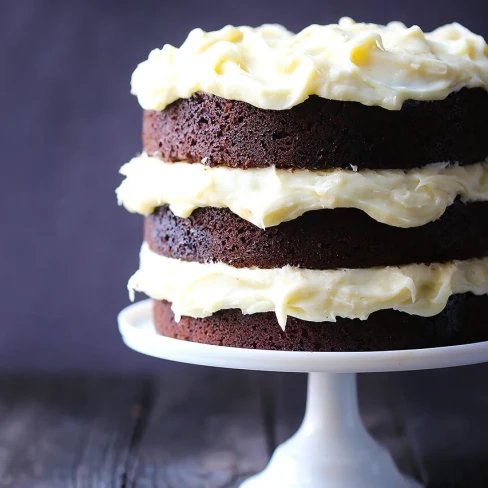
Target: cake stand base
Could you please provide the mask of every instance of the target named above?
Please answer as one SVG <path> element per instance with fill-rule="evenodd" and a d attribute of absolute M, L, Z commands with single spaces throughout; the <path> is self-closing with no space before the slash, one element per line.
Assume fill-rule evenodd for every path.
<path fill-rule="evenodd" d="M 241 484 L 240 488 L 389 488 L 421 488 L 417 482 L 401 474 L 397 469 L 388 451 L 382 447 L 368 434 L 361 421 L 358 409 L 356 387 L 356 375 L 352 373 L 339 374 L 335 373 L 310 373 L 308 379 L 308 387 L 306 413 L 302 424 L 296 434 L 277 448 L 265 470 Z"/>
<path fill-rule="evenodd" d="M 421 488 L 417 482 L 401 474 L 397 469 L 389 453 L 372 439 L 363 426 L 358 409 L 355 373 L 362 372 L 402 371 L 449 367 L 488 362 L 488 342 L 419 350 L 362 352 L 308 352 L 249 350 L 189 342 L 157 335 L 152 320 L 152 305 L 150 299 L 127 307 L 118 315 L 119 329 L 125 343 L 134 350 L 155 357 L 194 364 L 241 369 L 309 373 L 306 413 L 302 425 L 294 436 L 277 448 L 265 470 L 241 484 L 242 488 Z"/>

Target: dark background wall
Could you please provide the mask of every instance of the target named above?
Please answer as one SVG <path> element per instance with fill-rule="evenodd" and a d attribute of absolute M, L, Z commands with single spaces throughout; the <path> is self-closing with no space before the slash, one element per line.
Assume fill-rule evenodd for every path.
<path fill-rule="evenodd" d="M 357 20 L 384 23 L 393 19 L 416 24 L 427 30 L 448 22 L 457 21 L 488 37 L 484 0 L 454 0 L 439 2 L 425 0 L 369 2 L 363 1 L 205 0 L 197 2 L 150 0 L 119 1 L 71 0 L 0 0 L 0 325 L 0 370 L 153 370 L 169 364 L 132 353 L 122 345 L 116 327 L 116 313 L 128 303 L 126 280 L 137 267 L 137 255 L 141 240 L 142 217 L 131 215 L 116 205 L 114 191 L 120 180 L 117 169 L 140 149 L 140 111 L 135 98 L 129 95 L 129 77 L 137 63 L 145 59 L 150 49 L 169 43 L 180 45 L 191 28 L 217 29 L 227 23 L 256 25 L 266 22 L 282 23 L 294 31 L 313 23 L 330 23 L 347 14 Z"/>

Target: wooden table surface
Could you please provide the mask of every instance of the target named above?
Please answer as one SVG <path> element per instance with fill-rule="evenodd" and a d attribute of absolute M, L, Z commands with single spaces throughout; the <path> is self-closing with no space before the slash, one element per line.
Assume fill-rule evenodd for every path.
<path fill-rule="evenodd" d="M 303 414 L 306 375 L 250 372 L 177 365 L 155 378 L 0 378 L 0 487 L 31 488 L 153 488 L 233 488 L 250 475 L 264 468 L 273 449 L 296 430 Z M 361 375 L 359 379 L 360 407 L 365 424 L 375 438 L 388 446 L 397 462 L 403 470 L 421 480 L 430 488 L 488 488 L 488 396 L 485 379 L 488 369 L 485 365 L 440 371 Z"/>

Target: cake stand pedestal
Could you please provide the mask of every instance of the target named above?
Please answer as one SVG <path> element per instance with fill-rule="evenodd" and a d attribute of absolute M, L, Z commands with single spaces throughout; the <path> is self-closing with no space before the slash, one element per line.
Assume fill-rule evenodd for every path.
<path fill-rule="evenodd" d="M 152 305 L 149 299 L 125 308 L 118 316 L 119 329 L 126 344 L 136 351 L 159 358 L 194 364 L 240 369 L 309 373 L 306 411 L 303 422 L 296 434 L 277 448 L 266 469 L 243 483 L 240 488 L 421 488 L 419 483 L 399 473 L 389 453 L 368 434 L 361 421 L 357 404 L 356 373 L 363 372 L 401 371 L 449 367 L 479 363 L 488 361 L 488 342 L 440 348 L 402 351 L 358 352 L 295 352 L 240 349 L 194 343 L 157 335 L 152 322 Z"/>

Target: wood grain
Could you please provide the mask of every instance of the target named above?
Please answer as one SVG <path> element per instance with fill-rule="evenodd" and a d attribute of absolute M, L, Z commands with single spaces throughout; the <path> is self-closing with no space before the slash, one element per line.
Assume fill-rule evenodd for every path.
<path fill-rule="evenodd" d="M 396 410 L 398 419 L 404 432 L 404 441 L 418 464 L 423 482 L 430 488 L 457 488 L 484 487 L 488 486 L 488 396 L 486 388 L 487 364 L 446 370 L 428 371 L 397 375 L 397 379 L 388 386 L 393 401 L 390 407 Z"/>
<path fill-rule="evenodd" d="M 139 419 L 140 404 L 146 382 L 137 380 L 100 379 L 96 380 L 84 379 L 14 379 L 0 381 L 0 486 L 16 488 L 65 488 L 122 487 L 131 447 L 132 435 Z"/>
<path fill-rule="evenodd" d="M 223 370 L 193 366 L 176 365 L 157 378 L 114 378 L 0 379 L 0 487 L 33 488 L 237 488 L 242 480 L 264 468 L 275 447 L 293 434 L 302 420 L 305 404 L 306 375 Z M 359 402 L 364 423 L 374 437 L 388 448 L 403 471 L 421 480 L 429 488 L 486 488 L 488 484 L 488 394 L 485 387 L 488 370 L 487 365 L 426 372 L 361 375 L 359 379 Z"/>
<path fill-rule="evenodd" d="M 235 488 L 246 478 L 265 467 L 268 457 L 262 411 L 262 401 L 259 385 L 259 373 L 211 369 L 198 367 L 178 368 L 178 373 L 165 375 L 156 384 L 156 393 L 144 432 L 140 436 L 128 473 L 127 486 L 138 488 L 160 487 L 171 488 Z"/>

